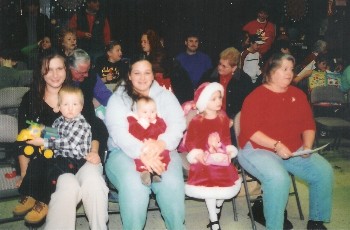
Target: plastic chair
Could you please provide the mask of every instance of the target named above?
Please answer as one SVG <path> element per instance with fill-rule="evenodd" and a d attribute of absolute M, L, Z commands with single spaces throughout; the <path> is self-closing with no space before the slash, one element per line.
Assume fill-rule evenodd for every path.
<path fill-rule="evenodd" d="M 246 200 L 249 212 L 249 214 L 251 221 L 252 229 L 257 230 L 254 217 L 252 209 L 252 204 L 256 201 L 260 199 L 262 199 L 257 196 L 256 198 L 252 198 L 249 191 L 248 187 L 248 183 L 251 182 L 256 181 L 260 182 L 255 177 L 246 172 L 242 166 L 240 165 L 238 161 L 237 160 L 237 165 L 240 172 L 242 176 L 242 181 L 245 193 Z M 298 209 L 299 215 L 301 220 L 304 220 L 304 216 L 301 207 L 301 205 L 297 188 L 294 175 L 290 173 L 289 173 L 291 177 L 293 189 L 293 192 L 290 192 L 290 195 L 295 195 L 295 197 Z M 239 148 L 238 141 L 238 137 L 240 133 L 240 118 L 241 112 L 240 112 L 238 113 L 237 113 L 234 119 L 234 126 L 235 134 L 237 141 L 237 148 Z"/>
<path fill-rule="evenodd" d="M 325 131 L 334 135 L 333 141 L 331 145 L 331 148 L 335 149 L 339 148 L 342 136 L 346 132 L 350 132 L 350 122 L 344 119 L 344 112 L 346 108 L 346 100 L 344 95 L 341 90 L 336 87 L 332 86 L 324 86 L 320 87 L 316 87 L 311 93 L 311 103 L 314 114 L 316 125 L 318 131 Z M 320 132 L 317 132 L 316 139 L 316 144 L 318 147 L 319 143 Z"/>

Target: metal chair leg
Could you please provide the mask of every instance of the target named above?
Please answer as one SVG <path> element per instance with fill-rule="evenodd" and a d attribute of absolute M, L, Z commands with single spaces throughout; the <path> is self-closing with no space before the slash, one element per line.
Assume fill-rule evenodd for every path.
<path fill-rule="evenodd" d="M 302 210 L 299 197 L 297 188 L 295 180 L 295 176 L 292 174 L 290 174 L 292 180 L 293 188 L 294 192 L 293 193 L 295 196 L 296 201 L 299 213 L 300 219 L 303 220 L 304 220 L 304 216 Z"/>
<path fill-rule="evenodd" d="M 254 230 L 256 230 L 256 226 L 253 213 L 252 210 L 251 201 L 249 192 L 248 187 L 246 176 L 247 178 L 247 176 L 244 169 L 241 166 L 241 171 L 242 175 L 243 183 L 245 191 L 245 195 L 248 208 L 251 222 L 252 228 Z"/>
<path fill-rule="evenodd" d="M 234 215 L 234 221 L 238 221 L 237 207 L 236 204 L 236 199 L 235 196 L 232 200 L 233 211 Z"/>

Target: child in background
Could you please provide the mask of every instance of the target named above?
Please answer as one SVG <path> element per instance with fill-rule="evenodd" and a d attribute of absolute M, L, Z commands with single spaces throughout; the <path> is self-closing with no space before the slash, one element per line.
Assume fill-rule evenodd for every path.
<path fill-rule="evenodd" d="M 124 60 L 122 60 L 122 48 L 120 43 L 116 41 L 111 41 L 105 48 L 105 55 L 101 56 L 102 57 L 97 58 L 96 62 L 95 69 L 97 73 L 105 84 L 116 83 L 120 80 L 126 78 L 128 69 L 128 63 Z"/>
<path fill-rule="evenodd" d="M 262 77 L 261 74 L 262 72 L 259 65 L 260 63 L 260 56 L 259 49 L 261 45 L 265 43 L 260 36 L 256 35 L 250 35 L 249 38 L 249 42 L 250 44 L 248 48 L 241 53 L 241 68 L 245 74 L 249 76 L 251 79 L 252 88 L 254 88 L 260 85 L 262 81 Z"/>
<path fill-rule="evenodd" d="M 293 83 L 296 84 L 306 78 L 308 79 L 308 88 L 309 94 L 312 90 L 312 89 L 318 86 L 326 86 L 326 73 L 329 69 L 329 64 L 330 64 L 328 56 L 323 54 L 320 54 L 316 57 L 315 62 L 315 69 L 308 70 L 304 70 L 300 73 L 293 79 Z"/>
<path fill-rule="evenodd" d="M 85 158 L 90 150 L 92 134 L 91 133 L 91 127 L 81 114 L 84 102 L 83 92 L 78 88 L 66 86 L 59 91 L 59 109 L 62 115 L 54 121 L 52 127 L 57 128 L 59 137 L 58 139 L 46 139 L 39 137 L 26 142 L 29 144 L 37 146 L 43 146 L 54 150 L 54 157 L 51 162 L 51 166 L 46 173 L 42 171 L 39 175 L 32 175 L 31 171 L 28 171 L 23 180 L 25 180 L 34 176 L 47 178 L 47 189 L 41 193 L 40 197 L 34 197 L 30 194 L 22 194 L 20 186 L 19 191 L 26 201 L 18 203 L 13 212 L 16 215 L 25 215 L 25 221 L 29 223 L 34 224 L 41 222 L 47 214 L 48 210 L 48 205 L 51 195 L 55 190 L 57 179 L 61 174 L 68 173 L 76 174 L 81 167 L 89 160 Z"/>
<path fill-rule="evenodd" d="M 194 99 L 199 114 L 190 121 L 185 142 L 185 145 L 188 152 L 187 158 L 190 164 L 189 176 L 185 188 L 185 192 L 188 196 L 200 199 L 204 199 L 209 213 L 209 217 L 210 223 L 206 226 L 215 230 L 220 229 L 219 221 L 224 200 L 233 198 L 239 192 L 241 185 L 241 180 L 236 169 L 231 162 L 231 159 L 237 155 L 237 150 L 231 143 L 230 131 L 229 126 L 230 121 L 225 112 L 221 111 L 222 103 L 222 98 L 224 94 L 224 90 L 222 85 L 218 83 L 206 83 L 200 85 L 196 91 Z"/>
<path fill-rule="evenodd" d="M 156 105 L 153 99 L 149 97 L 143 96 L 137 100 L 136 107 L 136 114 L 133 114 L 127 117 L 129 124 L 129 131 L 133 136 L 141 141 L 145 141 L 150 139 L 157 140 L 160 135 L 166 131 L 166 125 L 163 119 L 157 116 L 157 110 Z M 136 170 L 140 172 L 141 181 L 144 185 L 149 186 L 153 182 L 161 182 L 161 176 L 153 173 L 149 172 L 140 159 L 135 159 Z M 169 150 L 164 150 L 161 155 L 163 164 L 164 164 L 166 169 L 170 161 Z"/>

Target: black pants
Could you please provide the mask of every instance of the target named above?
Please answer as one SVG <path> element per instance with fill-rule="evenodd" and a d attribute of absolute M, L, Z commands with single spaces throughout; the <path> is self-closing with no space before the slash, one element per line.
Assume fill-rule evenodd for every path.
<path fill-rule="evenodd" d="M 19 188 L 19 193 L 24 196 L 30 196 L 37 200 L 48 204 L 50 197 L 51 193 L 53 192 L 50 184 L 47 177 L 51 164 L 52 159 L 47 159 L 41 155 L 39 153 L 36 158 L 31 159 L 28 165 L 25 177 L 24 177 L 20 187 Z"/>
<path fill-rule="evenodd" d="M 51 194 L 55 191 L 56 187 L 57 180 L 59 176 L 65 173 L 69 173 L 76 174 L 79 169 L 85 164 L 86 160 L 84 159 L 76 160 L 78 159 L 70 158 L 60 157 L 49 159 L 44 158 L 42 155 L 38 155 L 37 157 L 30 160 L 27 170 L 26 174 L 19 189 L 19 193 L 24 196 L 31 196 L 36 200 L 48 204 L 50 200 Z"/>

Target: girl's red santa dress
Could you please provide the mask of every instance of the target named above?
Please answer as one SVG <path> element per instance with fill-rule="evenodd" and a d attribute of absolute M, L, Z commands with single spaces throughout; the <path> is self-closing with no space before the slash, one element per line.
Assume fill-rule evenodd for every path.
<path fill-rule="evenodd" d="M 217 132 L 224 147 L 231 155 L 233 157 L 237 155 L 237 150 L 231 143 L 229 124 L 229 119 L 224 112 L 220 111 L 215 119 L 207 119 L 200 114 L 192 119 L 189 125 L 185 142 L 185 148 L 189 151 L 187 158 L 191 164 L 190 167 L 189 176 L 185 188 L 186 195 L 197 198 L 204 199 L 208 199 L 212 198 L 217 199 L 229 199 L 235 196 L 239 192 L 241 185 L 241 180 L 235 167 L 231 163 L 227 166 L 205 165 L 197 161 L 195 157 L 208 149 L 208 139 L 209 135 Z M 199 102 L 207 101 L 216 90 L 221 89 L 221 87 L 217 88 L 217 86 L 212 83 L 200 93 L 205 95 L 200 95 L 196 104 L 198 109 Z M 203 108 L 198 110 L 203 112 Z"/>

